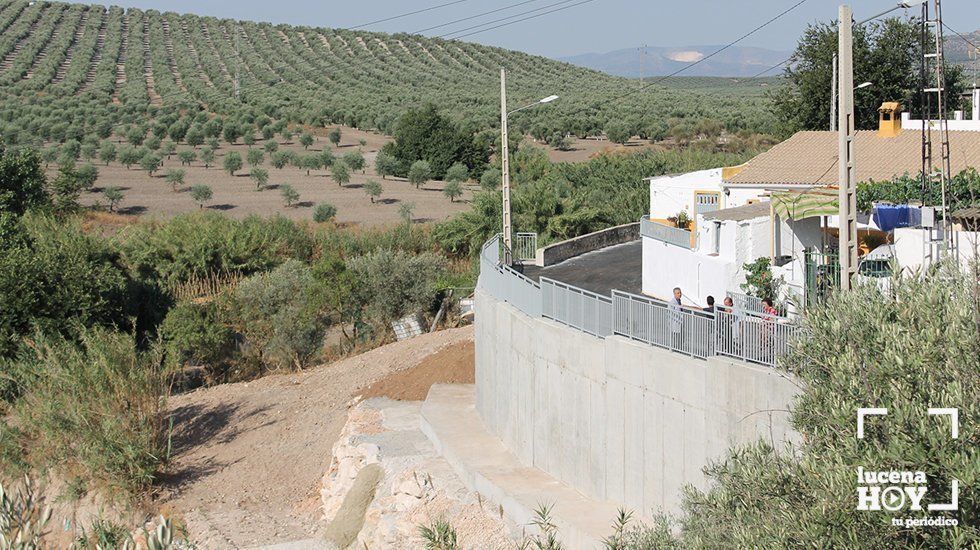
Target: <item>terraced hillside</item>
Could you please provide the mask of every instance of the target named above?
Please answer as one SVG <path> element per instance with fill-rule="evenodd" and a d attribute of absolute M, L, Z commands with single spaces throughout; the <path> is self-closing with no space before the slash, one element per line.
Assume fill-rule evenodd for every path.
<path fill-rule="evenodd" d="M 514 105 L 557 92 L 563 100 L 545 109 L 527 111 L 515 119 L 516 128 L 544 136 L 557 132 L 585 135 L 599 133 L 609 121 L 627 119 L 638 128 L 651 127 L 672 116 L 713 117 L 735 129 L 764 119 L 761 97 L 736 97 L 686 90 L 650 89 L 630 94 L 637 83 L 527 54 L 458 41 L 417 36 L 278 25 L 111 7 L 19 0 L 0 0 L 0 134 L 7 144 L 54 142 L 110 135 L 118 125 L 142 124 L 165 116 L 183 118 L 205 112 L 252 122 L 259 118 L 312 125 L 338 124 L 389 131 L 405 109 L 430 101 L 476 128 L 492 127 L 497 121 L 500 66 L 509 69 L 509 94 Z M 626 94 L 625 100 L 608 101 Z"/>

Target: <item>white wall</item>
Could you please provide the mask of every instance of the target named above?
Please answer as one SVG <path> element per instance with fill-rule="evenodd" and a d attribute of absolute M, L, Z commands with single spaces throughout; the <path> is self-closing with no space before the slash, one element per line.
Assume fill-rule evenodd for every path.
<path fill-rule="evenodd" d="M 684 304 L 702 307 L 706 304 L 706 296 L 713 295 L 719 303 L 726 290 L 737 289 L 740 282 L 745 281 L 740 269 L 740 265 L 724 258 L 700 254 L 690 250 L 665 243 L 649 237 L 642 237 L 643 259 L 642 290 L 645 294 L 665 300 L 671 298 L 673 287 L 680 287 L 686 298 Z"/>
<path fill-rule="evenodd" d="M 649 179 L 650 189 L 650 217 L 656 219 L 664 219 L 674 216 L 681 211 L 685 211 L 693 218 L 694 210 L 694 190 L 701 190 L 720 191 L 722 180 L 722 168 L 717 168 L 676 175 L 669 175 Z"/>
<path fill-rule="evenodd" d="M 894 231 L 894 243 L 897 262 L 900 268 L 907 273 L 912 272 L 922 267 L 924 241 L 927 237 L 927 231 L 919 228 L 899 228 Z M 980 232 L 953 231 L 951 235 L 954 243 L 958 261 L 964 269 L 968 268 L 971 261 L 977 257 L 977 251 L 980 246 Z"/>
<path fill-rule="evenodd" d="M 620 337 L 596 338 L 542 318 L 533 319 L 478 288 L 476 295 L 476 366 L 477 410 L 485 423 L 525 465 L 537 467 L 591 497 L 608 500 L 646 516 L 659 510 L 678 513 L 682 487 L 688 483 L 705 489 L 707 482 L 701 470 L 710 460 L 723 457 L 729 448 L 761 439 L 799 443 L 786 412 L 799 388 L 791 379 L 774 370 L 717 358 L 703 361 L 651 347 Z"/>

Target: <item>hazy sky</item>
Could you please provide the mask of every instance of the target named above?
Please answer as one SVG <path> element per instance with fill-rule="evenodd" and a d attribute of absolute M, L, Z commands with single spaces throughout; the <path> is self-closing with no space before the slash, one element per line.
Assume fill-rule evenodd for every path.
<path fill-rule="evenodd" d="M 580 5 L 463 39 L 554 57 L 591 52 L 602 52 L 642 45 L 667 46 L 725 44 L 794 4 L 797 0 L 593 0 Z M 350 27 L 387 17 L 447 3 L 452 0 L 335 0 L 330 2 L 301 0 L 118 0 L 100 3 L 252 20 L 329 27 Z M 836 19 L 838 0 L 810 0 L 740 44 L 790 51 L 808 22 Z M 521 0 L 465 0 L 457 4 L 415 15 L 366 27 L 370 31 L 411 32 L 517 3 Z M 980 0 L 946 0 L 943 4 L 944 20 L 960 33 L 980 29 Z M 424 33 L 433 36 L 554 4 L 561 0 L 534 0 L 511 9 Z M 852 4 L 858 20 L 874 15 L 896 4 L 896 0 L 854 0 Z M 523 16 L 528 17 L 582 1 L 575 0 Z"/>

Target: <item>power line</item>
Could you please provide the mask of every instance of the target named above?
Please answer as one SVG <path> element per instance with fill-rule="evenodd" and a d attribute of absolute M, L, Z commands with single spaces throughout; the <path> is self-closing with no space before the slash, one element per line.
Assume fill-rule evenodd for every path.
<path fill-rule="evenodd" d="M 970 45 L 976 50 L 980 50 L 980 47 L 979 47 L 965 36 L 954 29 L 950 27 L 944 22 L 941 24 L 948 30 L 952 32 L 960 38 L 965 42 Z"/>
<path fill-rule="evenodd" d="M 425 32 L 455 24 L 461 22 L 478 18 L 484 16 L 503 11 L 516 7 L 527 4 L 539 1 L 540 0 L 526 0 L 521 2 L 520 2 L 492 10 L 471 16 L 459 19 L 438 25 L 415 31 L 411 34 L 421 34 Z"/>
<path fill-rule="evenodd" d="M 354 30 L 359 29 L 376 24 L 402 18 L 422 13 L 469 1 L 470 0 L 456 0 L 430 7 L 380 19 L 355 26 L 350 27 L 346 30 Z"/>
<path fill-rule="evenodd" d="M 482 32 L 503 26 L 520 22 L 539 16 L 544 15 L 551 12 L 542 13 L 535 16 L 524 18 L 517 21 L 513 21 L 497 27 L 491 27 L 467 34 L 460 34 L 471 30 L 516 18 L 553 7 L 572 2 L 574 0 L 562 0 L 557 2 L 506 17 L 482 23 L 472 26 L 456 30 L 439 36 L 439 38 L 446 38 L 457 39 L 470 34 L 475 34 L 478 32 Z M 454 37 L 451 35 L 461 35 Z"/>
<path fill-rule="evenodd" d="M 602 105 L 621 100 L 634 94 L 660 84 L 671 78 L 696 66 L 727 50 L 771 24 L 794 10 L 809 0 L 799 0 L 798 2 L 731 42 L 710 54 L 650 83 L 643 86 L 637 90 L 614 97 L 573 112 L 568 114 L 576 114 L 581 111 L 598 107 Z M 771 70 L 776 67 L 772 67 L 766 71 Z"/>

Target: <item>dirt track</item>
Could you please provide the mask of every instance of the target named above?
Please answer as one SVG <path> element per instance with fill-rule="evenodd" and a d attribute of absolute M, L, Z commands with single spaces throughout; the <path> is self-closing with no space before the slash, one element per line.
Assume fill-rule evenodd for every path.
<path fill-rule="evenodd" d="M 443 331 L 379 348 L 358 356 L 296 374 L 272 376 L 246 383 L 226 384 L 173 397 L 169 403 L 175 416 L 174 457 L 169 480 L 165 483 L 161 506 L 172 511 L 177 519 L 185 523 L 192 539 L 203 548 L 234 548 L 304 539 L 319 535 L 325 525 L 321 520 L 318 486 L 331 458 L 331 449 L 346 419 L 348 405 L 364 388 L 397 372 L 413 368 L 440 350 L 461 348 L 472 350 L 472 327 Z M 456 372 L 457 368 L 440 368 L 441 361 L 429 361 L 424 369 L 426 381 L 414 380 L 411 388 L 417 394 L 421 385 L 444 381 L 444 372 Z M 465 363 L 465 353 L 445 351 L 446 366 Z M 382 384 L 390 390 L 397 383 Z"/>

